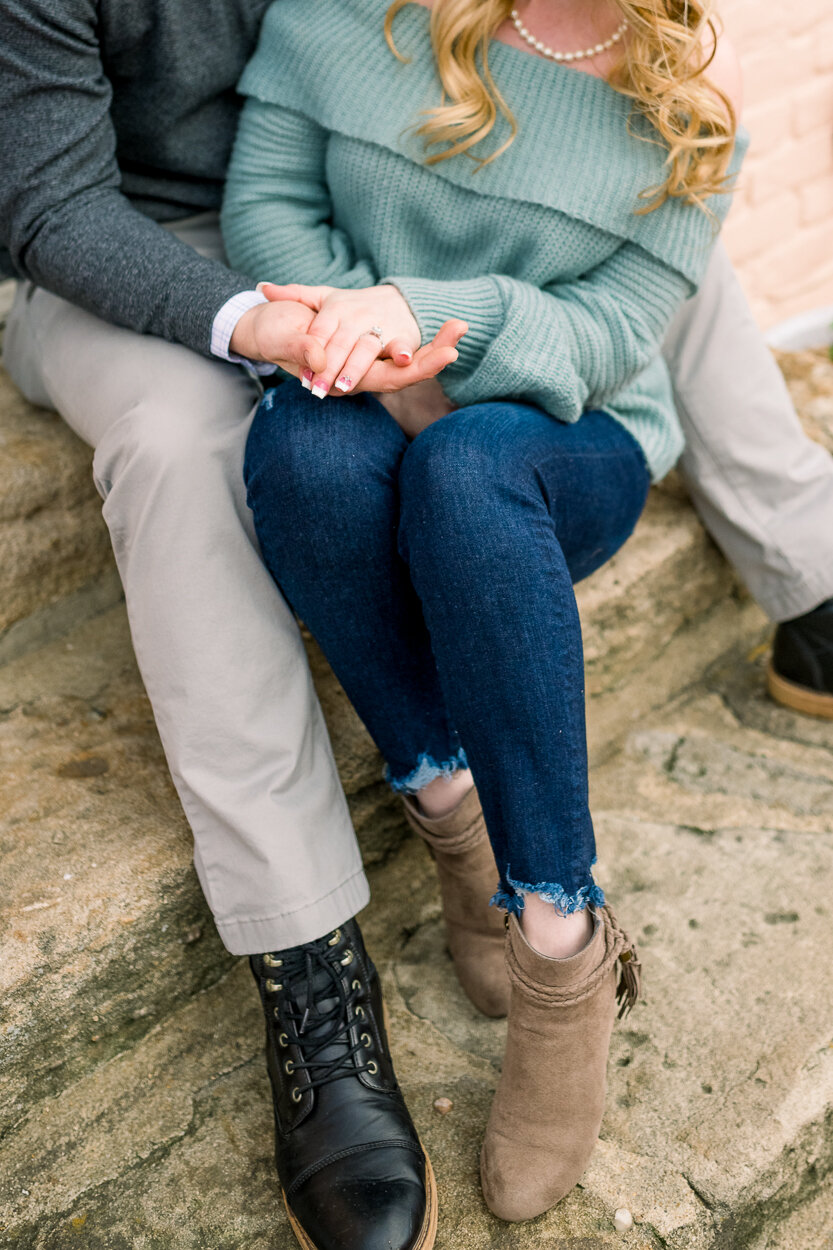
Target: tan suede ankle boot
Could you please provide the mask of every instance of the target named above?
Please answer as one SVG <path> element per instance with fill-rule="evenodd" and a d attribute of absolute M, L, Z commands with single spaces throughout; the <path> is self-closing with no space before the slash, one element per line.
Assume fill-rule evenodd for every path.
<path fill-rule="evenodd" d="M 511 990 L 508 1036 L 502 1073 L 491 1111 L 481 1156 L 481 1180 L 486 1203 L 495 1215 L 510 1222 L 534 1218 L 550 1208 L 572 1189 L 585 1169 L 596 1142 L 604 1108 L 608 1051 L 618 998 L 621 1002 L 620 1017 L 632 1006 L 639 994 L 639 964 L 635 949 L 607 907 L 596 909 L 594 934 L 584 948 L 571 958 L 550 959 L 530 947 L 515 916 L 509 917 L 506 954 Z M 617 992 L 617 968 L 623 973 Z"/>
<path fill-rule="evenodd" d="M 510 992 L 504 955 L 505 929 L 503 913 L 488 903 L 498 887 L 498 873 L 476 789 L 474 787 L 452 812 L 440 818 L 430 819 L 421 814 L 414 799 L 404 798 L 407 821 L 428 846 L 436 863 L 440 884 L 448 947 L 461 985 L 472 1003 L 486 1016 L 499 1017 L 507 1015 Z"/>

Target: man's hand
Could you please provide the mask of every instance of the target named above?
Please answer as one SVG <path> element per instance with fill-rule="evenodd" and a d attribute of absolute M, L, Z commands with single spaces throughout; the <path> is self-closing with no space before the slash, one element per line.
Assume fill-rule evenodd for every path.
<path fill-rule="evenodd" d="M 229 343 L 230 351 L 247 359 L 278 364 L 297 376 L 306 369 L 314 373 L 325 367 L 326 351 L 320 339 L 308 333 L 309 327 L 316 314 L 304 304 L 290 299 L 256 305 L 244 313 L 237 322 Z"/>
<path fill-rule="evenodd" d="M 404 390 L 388 393 L 377 393 L 377 398 L 409 438 L 413 439 L 429 425 L 454 411 L 455 407 L 447 398 L 438 379 L 430 378 L 422 382 L 416 383 Z"/>

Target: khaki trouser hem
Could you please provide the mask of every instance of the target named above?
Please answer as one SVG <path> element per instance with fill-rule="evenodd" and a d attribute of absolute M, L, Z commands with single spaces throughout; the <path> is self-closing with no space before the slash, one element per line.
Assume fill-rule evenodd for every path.
<path fill-rule="evenodd" d="M 327 895 L 312 902 L 305 903 L 295 911 L 275 916 L 255 919 L 214 920 L 222 941 L 232 955 L 249 955 L 284 949 L 314 940 L 325 935 L 354 916 L 366 906 L 370 899 L 370 887 L 363 868 Z"/>

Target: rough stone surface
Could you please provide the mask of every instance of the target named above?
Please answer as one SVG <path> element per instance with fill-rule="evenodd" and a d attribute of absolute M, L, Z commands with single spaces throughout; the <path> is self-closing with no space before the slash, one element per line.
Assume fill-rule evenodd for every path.
<path fill-rule="evenodd" d="M 825 884 L 833 872 L 833 727 L 779 709 L 763 696 L 762 620 L 713 551 L 673 482 L 652 496 L 649 511 L 625 551 L 580 590 L 586 642 L 593 779 L 601 884 L 640 945 L 647 995 L 615 1034 L 603 1135 L 581 1185 L 556 1210 L 525 1226 L 504 1226 L 485 1211 L 477 1183 L 478 1149 L 500 1063 L 504 1025 L 479 1017 L 462 997 L 445 950 L 433 867 L 423 847 L 407 837 L 379 776 L 379 759 L 313 643 L 311 660 L 371 874 L 374 895 L 362 925 L 385 982 L 398 1072 L 439 1177 L 442 1216 L 437 1250 L 833 1250 L 833 965 L 829 962 L 833 917 Z M 85 1243 L 94 1250 L 287 1250 L 294 1244 L 282 1211 L 272 1163 L 271 1122 L 257 1002 L 245 965 L 228 957 L 217 940 L 190 865 L 190 838 L 167 774 L 106 559 L 88 567 L 73 546 L 63 573 L 61 549 L 34 544 L 31 567 L 21 543 L 8 586 L 24 616 L 7 619 L 0 646 L 0 734 L 2 772 L 0 960 L 0 1243 L 26 1250 L 58 1250 Z M 83 504 L 89 452 L 62 440 L 53 421 L 0 394 L 0 471 L 19 484 L 3 501 L 5 519 L 23 526 L 28 484 L 54 522 Z M 833 367 L 817 352 L 783 362 L 806 421 L 821 440 L 833 429 Z M 618 1234 L 612 1216 L 622 1206 L 634 1213 L 634 1229 Z M 104 534 L 93 508 L 75 532 Z"/>
<path fill-rule="evenodd" d="M 3 761 L 0 842 L 3 888 L 0 898 L 0 996 L 4 1008 L 0 1028 L 0 1134 L 33 1100 L 56 1091 L 145 1032 L 155 1021 L 226 971 L 231 962 L 218 939 L 191 865 L 191 837 L 167 772 L 150 707 L 133 660 L 123 607 L 93 618 L 54 643 L 0 668 L 0 757 Z M 366 862 L 377 862 L 398 845 L 404 831 L 398 804 L 380 780 L 380 768 L 357 718 L 333 684 L 325 701 L 334 747 L 343 765 L 349 801 Z"/>
<path fill-rule="evenodd" d="M 630 542 L 613 560 L 578 589 L 584 631 L 588 697 L 593 701 L 605 696 L 605 712 L 593 718 L 590 745 L 595 754 L 603 753 L 615 738 L 622 721 L 651 709 L 691 681 L 704 665 L 722 652 L 727 629 L 749 633 L 763 624 L 739 589 L 737 581 L 701 528 L 679 487 L 668 486 L 652 493 L 646 512 Z M 90 472 L 91 453 L 56 416 L 27 406 L 0 370 L 0 577 L 0 663 L 53 636 L 116 600 L 117 586 L 108 539 Z M 322 657 L 315 656 L 314 667 L 323 702 L 335 714 L 343 697 Z M 674 654 L 658 683 L 651 674 L 658 656 L 670 649 Z M 353 765 L 367 769 L 369 746 L 365 740 L 362 761 L 345 759 L 348 791 Z M 681 633 L 692 634 L 683 647 L 677 645 Z"/>
<path fill-rule="evenodd" d="M 0 369 L 0 571 L 0 638 L 14 623 L 72 593 L 113 566 L 108 537 L 101 515 L 101 502 L 92 486 L 90 466 L 91 454 L 59 418 L 28 405 Z"/>
<path fill-rule="evenodd" d="M 11 280 L 0 281 L 0 331 L 3 327 L 14 298 L 16 283 Z"/>
<path fill-rule="evenodd" d="M 818 349 L 804 352 L 776 352 L 775 356 L 784 375 L 805 429 L 809 436 L 833 452 L 833 364 L 829 352 Z"/>
<path fill-rule="evenodd" d="M 538 1246 L 560 1250 L 659 1250 L 830 1250 L 812 1217 L 833 1167 L 833 970 L 826 956 L 833 938 L 833 909 L 820 886 L 833 872 L 833 728 L 768 704 L 762 692 L 761 659 L 736 656 L 708 673 L 700 686 L 643 724 L 593 779 L 601 881 L 642 948 L 647 997 L 615 1032 L 603 1137 L 580 1188 L 553 1212 L 526 1226 L 501 1225 L 484 1210 L 477 1183 L 477 1151 L 499 1065 L 504 1026 L 481 1018 L 465 1003 L 444 950 L 433 866 L 423 847 L 410 839 L 372 873 L 374 897 L 362 923 L 385 980 L 399 1074 L 439 1175 L 442 1210 L 439 1250 Z M 75 1244 L 78 1235 L 95 1250 L 290 1247 L 271 1166 L 271 1134 L 257 1004 L 243 964 L 225 978 L 83 1073 L 45 1102 L 35 1100 L 4 1141 L 0 1207 L 11 1245 L 49 1250 Z M 624 1205 L 634 1214 L 635 1228 L 623 1235 L 613 1229 L 613 1212 Z M 66 784 L 98 786 L 109 774 L 92 770 Z M 433 1109 L 441 1096 L 454 1103 L 446 1116 Z M 89 742 L 89 759 L 105 749 Z"/>

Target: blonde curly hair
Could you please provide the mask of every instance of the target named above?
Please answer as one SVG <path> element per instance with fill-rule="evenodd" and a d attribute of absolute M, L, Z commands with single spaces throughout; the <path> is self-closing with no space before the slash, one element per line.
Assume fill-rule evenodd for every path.
<path fill-rule="evenodd" d="M 705 76 L 717 48 L 717 33 L 711 0 L 614 0 L 630 28 L 621 59 L 608 76 L 610 86 L 633 101 L 634 111 L 647 119 L 667 152 L 665 182 L 642 190 L 639 213 L 651 212 L 672 196 L 703 207 L 707 196 L 729 190 L 728 173 L 738 121 L 729 98 Z M 513 142 L 518 126 L 490 72 L 488 47 L 497 29 L 509 16 L 515 0 L 435 0 L 430 17 L 431 40 L 443 94 L 442 103 L 426 112 L 426 121 L 416 129 L 428 149 L 441 144 L 441 151 L 428 152 L 426 164 L 434 164 L 463 153 L 475 159 L 477 169 L 497 158 Z M 489 155 L 479 156 L 472 150 L 489 135 L 501 115 L 511 127 L 508 139 Z M 393 0 L 385 16 L 385 36 L 393 54 L 404 61 L 393 40 L 393 19 L 410 0 Z"/>

